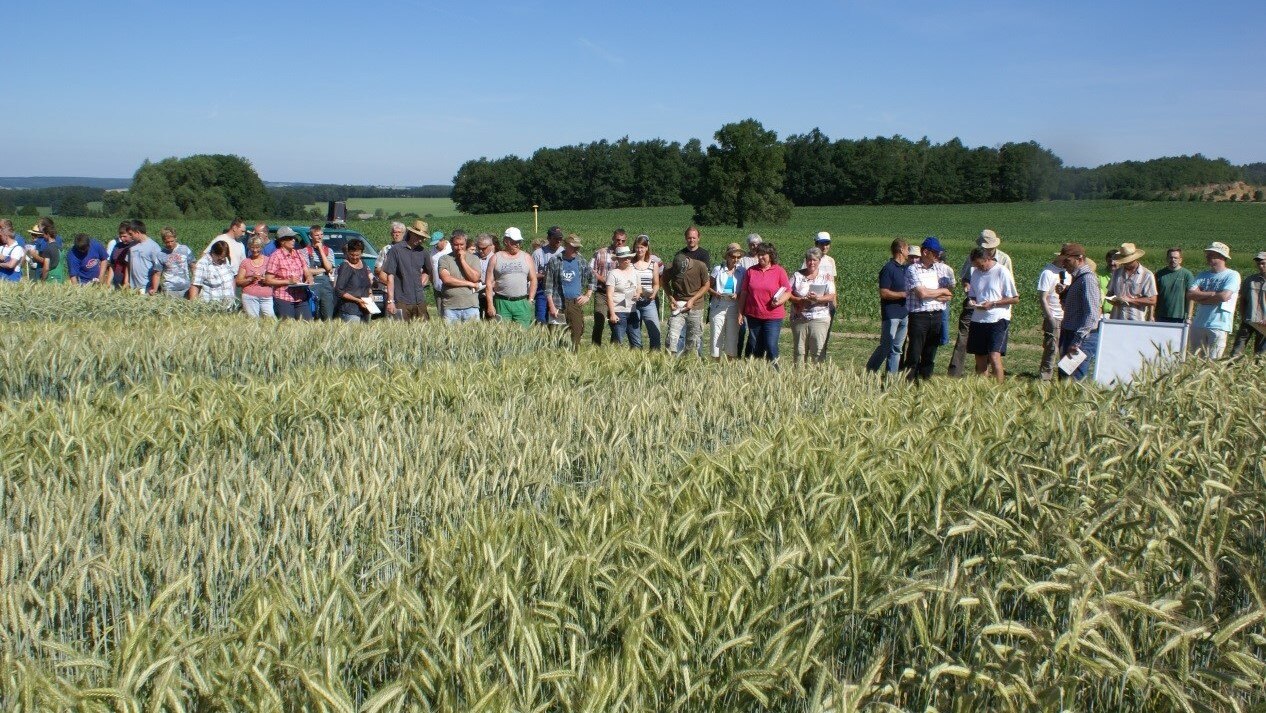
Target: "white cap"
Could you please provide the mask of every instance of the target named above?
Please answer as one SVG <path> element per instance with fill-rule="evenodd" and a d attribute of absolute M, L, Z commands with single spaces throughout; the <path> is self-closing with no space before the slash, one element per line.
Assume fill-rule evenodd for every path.
<path fill-rule="evenodd" d="M 504 238 L 508 239 L 514 242 L 520 242 L 524 239 L 519 228 L 515 227 L 508 227 L 504 233 Z"/>
<path fill-rule="evenodd" d="M 831 237 L 829 233 L 825 231 L 817 232 L 815 239 L 815 243 L 831 243 Z"/>

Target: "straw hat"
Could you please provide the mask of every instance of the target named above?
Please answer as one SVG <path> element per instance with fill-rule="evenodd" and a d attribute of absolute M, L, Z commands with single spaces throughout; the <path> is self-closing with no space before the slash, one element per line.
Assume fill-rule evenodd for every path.
<path fill-rule="evenodd" d="M 976 242 L 977 246 L 982 248 L 989 249 L 997 248 L 1002 242 L 993 229 L 983 229 Z"/>
<path fill-rule="evenodd" d="M 431 236 L 429 231 L 429 227 L 428 223 L 422 220 L 415 220 L 412 225 L 406 228 L 407 232 L 429 240 Z"/>
<path fill-rule="evenodd" d="M 1115 260 L 1118 265 L 1123 265 L 1137 260 L 1145 255 L 1145 251 L 1138 250 L 1133 243 L 1122 243 L 1119 248 Z"/>

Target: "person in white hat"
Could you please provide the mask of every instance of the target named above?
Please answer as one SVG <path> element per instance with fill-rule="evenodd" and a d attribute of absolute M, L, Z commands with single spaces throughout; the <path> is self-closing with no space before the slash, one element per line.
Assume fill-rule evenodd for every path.
<path fill-rule="evenodd" d="M 948 374 L 953 377 L 965 376 L 967 346 L 972 314 L 971 278 L 973 273 L 973 265 L 970 254 L 965 259 L 962 269 L 958 275 L 960 282 L 964 289 L 964 298 L 961 308 L 956 339 L 953 352 L 949 363 Z M 993 229 L 983 229 L 976 239 L 976 247 L 988 250 L 992 258 L 997 264 L 1013 275 L 1012 260 L 1009 255 L 1000 249 L 1001 240 Z"/>
<path fill-rule="evenodd" d="M 1229 246 L 1220 242 L 1212 242 L 1204 251 L 1209 269 L 1196 275 L 1193 286 L 1188 292 L 1188 299 L 1195 304 L 1188 340 L 1188 350 L 1215 359 L 1220 358 L 1225 350 L 1228 335 L 1231 331 L 1241 280 L 1239 273 L 1228 268 L 1227 264 L 1231 257 Z"/>
<path fill-rule="evenodd" d="M 1115 320 L 1144 321 L 1149 320 L 1149 309 L 1155 306 L 1157 301 L 1157 287 L 1155 277 L 1152 272 L 1139 263 L 1146 251 L 1137 249 L 1134 243 L 1123 243 L 1117 251 L 1116 261 L 1117 267 L 1111 275 L 1107 289 L 1107 299 L 1112 305 L 1110 317 Z"/>
<path fill-rule="evenodd" d="M 1266 334 L 1262 330 L 1266 329 L 1266 250 L 1256 254 L 1254 260 L 1257 272 L 1244 280 L 1240 292 L 1239 309 L 1241 317 L 1241 325 L 1231 352 L 1232 357 L 1240 356 L 1251 340 L 1254 345 L 1254 354 L 1259 355 L 1266 354 Z"/>
<path fill-rule="evenodd" d="M 510 227 L 505 230 L 503 243 L 504 249 L 494 254 L 489 262 L 485 277 L 485 291 L 489 318 L 508 320 L 529 328 L 532 324 L 534 315 L 534 302 L 542 276 L 537 272 L 535 259 L 520 248 L 523 238 L 520 228 Z"/>

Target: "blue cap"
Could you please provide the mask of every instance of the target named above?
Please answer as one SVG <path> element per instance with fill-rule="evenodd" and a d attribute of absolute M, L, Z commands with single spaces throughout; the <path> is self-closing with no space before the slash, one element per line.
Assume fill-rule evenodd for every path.
<path fill-rule="evenodd" d="M 929 236 L 922 242 L 921 247 L 922 250 L 931 250 L 938 254 L 938 255 L 944 252 L 944 251 L 938 238 L 934 236 Z"/>
<path fill-rule="evenodd" d="M 441 231 L 434 231 L 431 236 L 432 242 L 438 242 L 445 238 L 445 234 Z"/>

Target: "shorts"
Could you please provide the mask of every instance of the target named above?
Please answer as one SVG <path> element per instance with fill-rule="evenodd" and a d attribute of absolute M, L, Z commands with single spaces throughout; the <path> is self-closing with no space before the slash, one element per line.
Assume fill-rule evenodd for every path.
<path fill-rule="evenodd" d="M 1009 320 L 1000 320 L 992 323 L 978 322 L 970 322 L 967 341 L 967 352 L 974 355 L 986 355 L 993 353 L 1006 354 L 1007 343 L 1009 328 Z"/>

